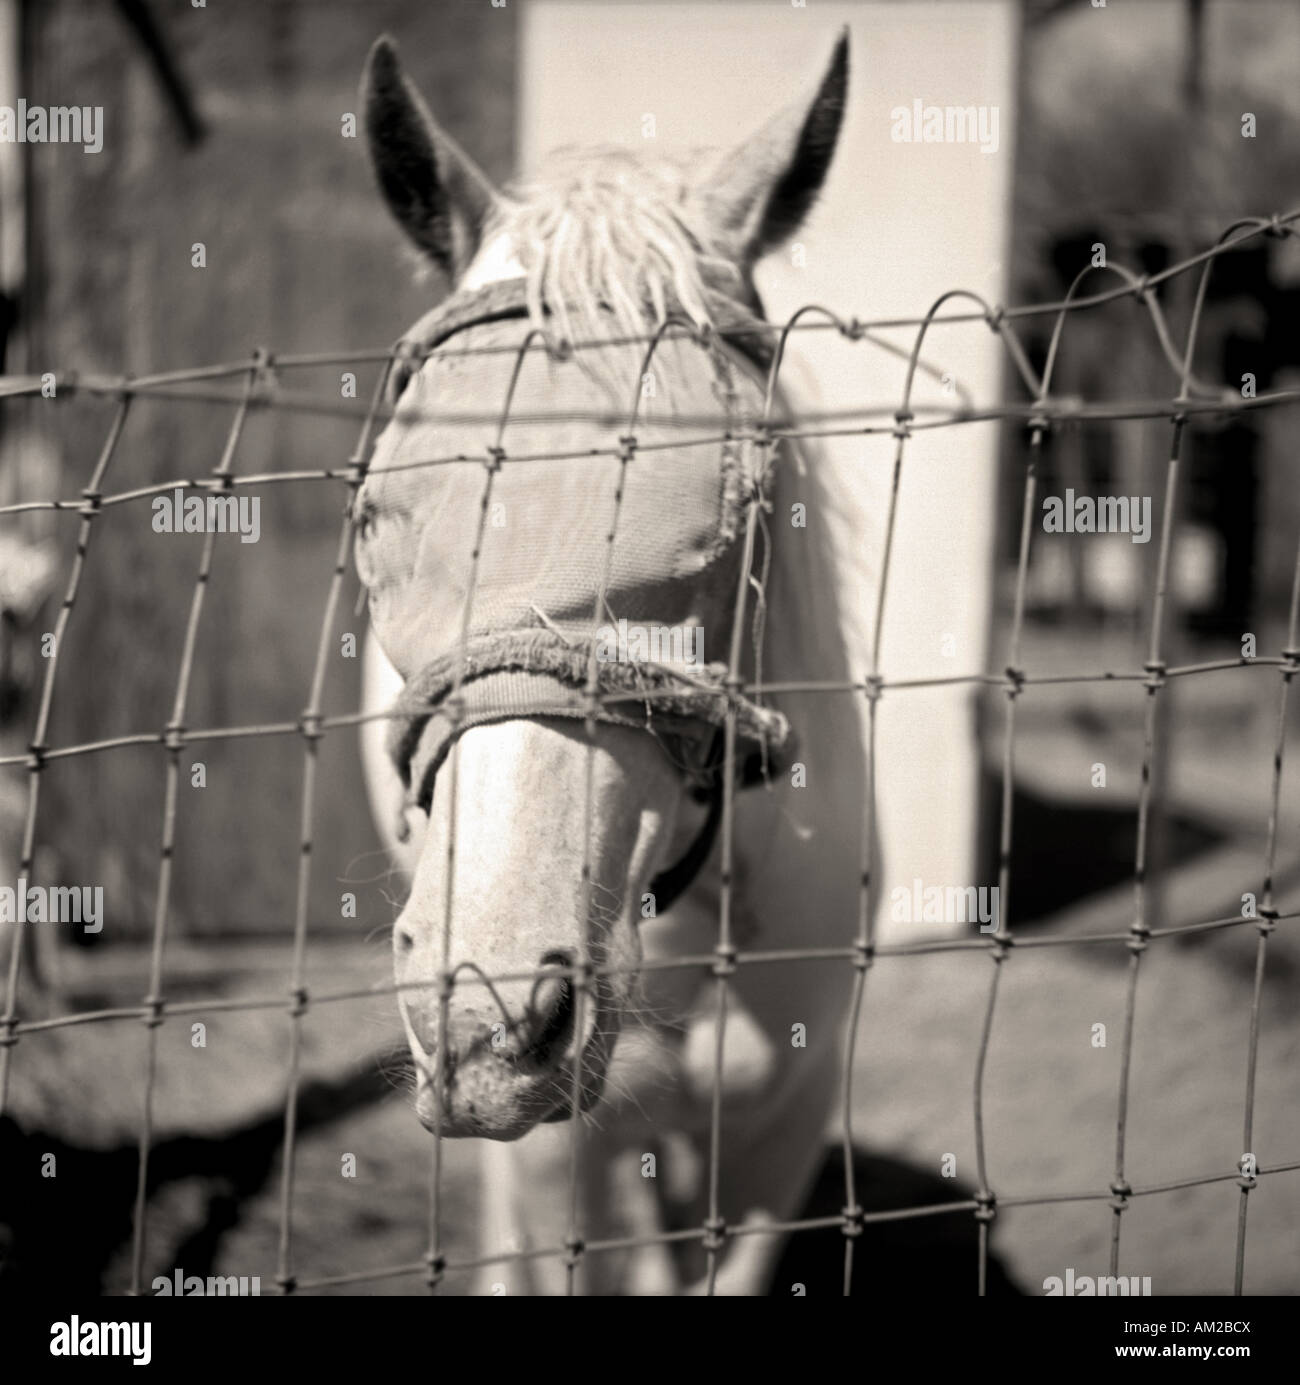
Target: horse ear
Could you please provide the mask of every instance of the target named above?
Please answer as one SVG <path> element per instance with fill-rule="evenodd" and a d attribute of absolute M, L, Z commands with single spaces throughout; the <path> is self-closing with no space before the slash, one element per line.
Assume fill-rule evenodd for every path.
<path fill-rule="evenodd" d="M 820 192 L 838 141 L 846 99 L 848 76 L 848 28 L 842 29 L 827 67 L 811 100 L 803 99 L 784 109 L 756 134 L 721 159 L 694 193 L 695 204 L 718 241 L 743 269 L 783 243 L 798 229 Z"/>
<path fill-rule="evenodd" d="M 396 221 L 412 241 L 452 278 L 463 272 L 475 255 L 487 221 L 498 203 L 497 194 L 485 175 L 435 122 L 414 87 L 404 75 L 392 40 L 385 35 L 376 40 L 368 55 L 361 90 L 369 152 L 380 188 Z"/>

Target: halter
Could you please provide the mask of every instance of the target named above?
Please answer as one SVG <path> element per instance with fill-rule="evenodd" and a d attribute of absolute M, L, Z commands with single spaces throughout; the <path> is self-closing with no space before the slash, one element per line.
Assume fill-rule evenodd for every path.
<path fill-rule="evenodd" d="M 585 691 L 590 669 L 591 644 L 547 623 L 517 624 L 517 618 L 505 629 L 480 630 L 465 642 L 450 643 L 413 669 L 395 706 L 388 747 L 410 801 L 425 802 L 453 740 L 474 726 L 521 718 L 586 719 L 591 711 Z M 617 694 L 655 693 L 654 697 L 601 701 L 595 720 L 650 732 L 689 783 L 696 801 L 708 804 L 707 818 L 685 855 L 651 881 L 657 911 L 665 910 L 689 887 L 710 854 L 720 824 L 722 804 L 723 727 L 729 706 L 734 707 L 739 746 L 737 785 L 741 788 L 766 781 L 773 754 L 786 743 L 789 726 L 782 714 L 726 691 L 726 665 L 694 666 L 689 683 L 667 665 L 644 662 L 600 662 L 599 691 Z M 424 356 L 471 327 L 529 317 L 523 279 L 454 295 L 422 318 L 400 344 L 408 353 Z M 718 340 L 705 343 L 723 376 L 737 355 L 742 363 L 764 371 L 771 359 L 763 322 L 729 297 L 708 294 Z M 703 530 L 695 511 L 690 510 L 688 541 L 721 555 L 720 570 L 736 560 L 744 476 L 739 463 L 723 454 L 716 465 L 723 513 L 715 529 Z M 418 784 L 412 784 L 412 762 L 432 722 L 438 731 Z M 720 588 L 703 596 L 705 605 L 735 599 Z M 679 574 L 676 590 L 691 597 L 690 578 Z M 711 567 L 698 580 L 718 581 Z M 664 562 L 678 556 L 669 542 Z M 704 472 L 695 478 L 707 485 L 711 476 Z M 468 499 L 453 491 L 452 503 Z"/>

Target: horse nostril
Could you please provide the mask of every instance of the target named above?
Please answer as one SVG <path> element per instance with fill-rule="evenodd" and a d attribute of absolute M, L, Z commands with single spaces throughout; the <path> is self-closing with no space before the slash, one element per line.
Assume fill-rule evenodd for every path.
<path fill-rule="evenodd" d="M 535 981 L 527 1012 L 526 1026 L 529 1036 L 523 1056 L 540 1063 L 547 1062 L 553 1051 L 567 1041 L 572 1031 L 575 1010 L 573 997 L 574 989 L 568 975 L 540 975 Z M 570 952 L 554 951 L 544 955 L 541 961 L 542 968 L 570 968 L 575 960 Z"/>
<path fill-rule="evenodd" d="M 399 925 L 395 930 L 394 934 L 395 948 L 402 953 L 409 953 L 414 945 L 414 937 L 410 930 Z"/>

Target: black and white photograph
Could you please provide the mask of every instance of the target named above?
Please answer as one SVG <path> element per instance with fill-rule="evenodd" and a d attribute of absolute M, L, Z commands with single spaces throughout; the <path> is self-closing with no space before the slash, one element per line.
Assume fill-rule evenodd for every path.
<path fill-rule="evenodd" d="M 390 1332 L 401 1320 L 375 1298 L 760 1297 L 873 1300 L 842 1319 L 916 1364 L 993 1329 L 1004 1360 L 1045 1369 L 1080 1347 L 1088 1359 L 1263 1357 L 1268 1300 L 1300 1294 L 1300 3 L 1265 0 L 0 0 L 0 1317 L 20 1322 L 42 1371 L 81 1356 L 173 1369 L 233 1361 L 280 1310 L 229 1299 L 329 1299 L 307 1321 Z"/>

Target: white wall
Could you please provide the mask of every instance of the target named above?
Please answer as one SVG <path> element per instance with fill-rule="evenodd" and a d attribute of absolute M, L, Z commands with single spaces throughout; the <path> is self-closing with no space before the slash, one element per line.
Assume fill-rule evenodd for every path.
<path fill-rule="evenodd" d="M 652 112 L 660 145 L 725 146 L 739 140 L 814 82 L 841 24 L 851 27 L 852 79 L 846 124 L 831 176 L 814 218 L 799 236 L 806 262 L 797 268 L 788 250 L 772 257 L 759 272 L 759 287 L 774 322 L 810 300 L 863 319 L 922 315 L 940 292 L 966 286 L 997 302 L 1001 297 L 1012 162 L 1015 4 L 1010 0 L 909 4 L 603 4 L 536 1 L 523 7 L 520 150 L 525 170 L 550 148 L 567 143 L 644 143 L 642 117 Z M 994 427 L 970 425 L 916 436 L 906 455 L 880 664 L 886 678 L 983 672 L 991 601 L 995 447 Z M 921 929 L 889 925 L 888 888 L 920 877 L 927 884 L 979 884 L 974 875 L 976 773 L 971 691 L 887 693 L 881 712 L 879 784 L 885 867 L 881 938 L 917 938 Z M 798 380 L 810 372 L 828 409 L 869 402 L 897 406 L 904 364 L 865 344 L 849 345 L 827 332 L 797 339 Z M 891 139 L 891 110 L 920 98 L 926 105 L 997 106 L 1000 148 L 989 154 L 970 144 L 900 143 Z M 955 374 L 979 401 L 999 397 L 1001 359 L 988 331 L 979 324 L 936 330 L 924 354 Z M 890 466 L 893 442 L 884 438 L 835 443 L 836 467 Z M 942 401 L 938 386 L 923 386 L 915 398 Z M 942 653 L 945 635 L 955 636 L 952 656 Z M 910 331 L 892 337 L 910 346 Z"/>

